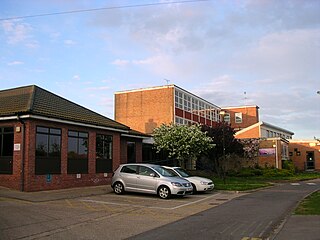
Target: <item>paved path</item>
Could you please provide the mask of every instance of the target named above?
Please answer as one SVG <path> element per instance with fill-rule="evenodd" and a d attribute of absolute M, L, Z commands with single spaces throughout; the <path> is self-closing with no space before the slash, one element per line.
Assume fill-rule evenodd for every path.
<path fill-rule="evenodd" d="M 295 238 L 291 235 L 285 235 L 296 227 L 290 223 L 288 226 L 284 224 L 297 204 L 307 195 L 315 191 L 320 189 L 320 179 L 308 182 L 302 182 L 294 184 L 287 183 L 274 187 L 255 192 L 235 199 L 222 205 L 181 220 L 150 231 L 135 236 L 129 239 L 148 239 L 152 240 L 161 239 L 215 239 L 219 240 L 226 239 L 230 240 L 235 239 L 251 240 L 264 239 L 312 239 L 311 236 L 320 236 L 320 228 L 312 228 L 309 232 L 305 232 L 302 238 Z M 292 218 L 294 224 L 299 224 L 304 225 L 303 219 L 296 219 Z"/>

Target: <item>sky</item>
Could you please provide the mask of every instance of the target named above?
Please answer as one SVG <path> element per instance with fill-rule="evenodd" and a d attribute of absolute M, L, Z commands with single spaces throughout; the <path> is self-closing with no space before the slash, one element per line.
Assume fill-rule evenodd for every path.
<path fill-rule="evenodd" d="M 179 0 L 111 0 L 107 1 L 89 0 L 0 0 L 0 90 L 30 85 L 36 85 L 110 118 L 114 119 L 114 93 L 119 91 L 166 85 L 167 81 L 199 96 L 220 107 L 232 106 L 255 105 L 260 107 L 260 120 L 294 132 L 293 139 L 307 139 L 320 138 L 320 94 L 316 94 L 320 89 L 320 0 L 215 0 L 191 2 Z M 74 11 L 67 14 L 55 14 Z M 13 17 L 30 16 L 23 18 Z"/>

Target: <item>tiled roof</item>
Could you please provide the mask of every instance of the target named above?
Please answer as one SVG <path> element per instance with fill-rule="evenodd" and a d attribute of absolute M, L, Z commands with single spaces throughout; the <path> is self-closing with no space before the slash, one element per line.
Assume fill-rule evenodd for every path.
<path fill-rule="evenodd" d="M 33 85 L 29 86 L 5 90 L 0 91 L 0 117 L 13 116 L 20 114 L 32 114 L 52 118 L 88 124 L 125 130 L 130 130 L 129 127 L 115 121 L 92 111 L 88 109 L 70 101 L 52 93 L 37 86 Z"/>

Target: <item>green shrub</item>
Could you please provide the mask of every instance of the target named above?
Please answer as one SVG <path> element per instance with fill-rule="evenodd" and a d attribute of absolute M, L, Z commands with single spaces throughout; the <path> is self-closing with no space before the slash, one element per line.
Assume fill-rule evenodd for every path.
<path fill-rule="evenodd" d="M 261 169 L 253 168 L 244 168 L 240 170 L 236 175 L 236 176 L 241 177 L 249 177 L 260 176 L 264 173 L 263 172 Z"/>
<path fill-rule="evenodd" d="M 289 177 L 294 175 L 294 172 L 290 171 L 292 170 L 284 169 L 280 169 L 271 168 L 267 169 L 264 169 L 263 172 L 263 176 L 266 177 L 270 178 L 277 177 Z"/>
<path fill-rule="evenodd" d="M 290 160 L 286 160 L 282 162 L 282 169 L 285 169 L 291 171 L 293 173 L 295 173 L 295 167 L 292 161 Z"/>

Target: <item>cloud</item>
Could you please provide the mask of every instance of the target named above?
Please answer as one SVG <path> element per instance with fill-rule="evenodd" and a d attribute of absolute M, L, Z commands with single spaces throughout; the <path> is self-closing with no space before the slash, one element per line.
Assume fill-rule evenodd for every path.
<path fill-rule="evenodd" d="M 125 60 L 117 59 L 113 61 L 112 64 L 118 66 L 125 66 L 129 64 L 131 62 L 127 60 Z"/>
<path fill-rule="evenodd" d="M 67 45 L 75 45 L 77 42 L 73 40 L 67 39 L 68 40 L 64 40 L 64 44 Z"/>
<path fill-rule="evenodd" d="M 80 76 L 79 75 L 75 75 L 74 74 L 73 79 L 78 81 L 79 79 L 80 81 Z"/>
<path fill-rule="evenodd" d="M 12 61 L 14 62 L 10 62 L 6 65 L 10 66 L 21 65 L 25 63 L 21 61 Z"/>
<path fill-rule="evenodd" d="M 10 20 L 12 21 L 6 20 L 8 21 L 4 21 L 0 24 L 7 38 L 7 43 L 10 44 L 14 45 L 16 44 L 23 43 L 26 47 L 30 48 L 34 48 L 38 46 L 38 42 L 33 39 L 32 33 L 33 29 L 30 24 L 24 23 L 18 20 Z"/>

